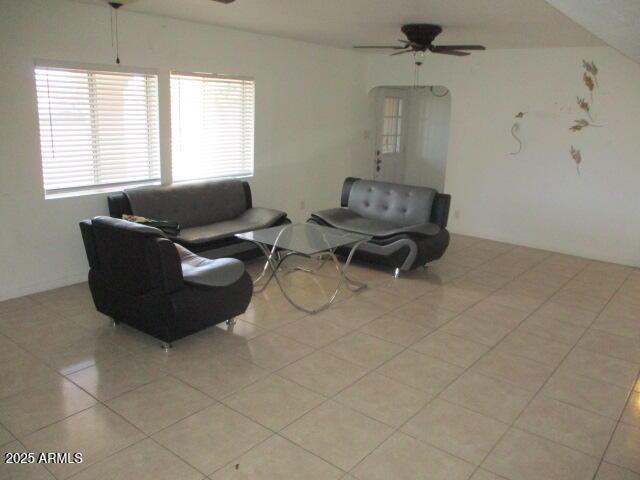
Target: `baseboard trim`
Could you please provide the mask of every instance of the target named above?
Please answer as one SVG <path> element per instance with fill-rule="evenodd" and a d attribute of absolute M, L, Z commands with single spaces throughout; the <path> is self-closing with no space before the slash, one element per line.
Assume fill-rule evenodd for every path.
<path fill-rule="evenodd" d="M 463 229 L 447 227 L 450 233 L 478 238 L 493 241 L 542 250 L 565 255 L 583 258 L 588 260 L 599 261 L 637 268 L 640 268 L 640 259 L 635 259 L 621 258 L 613 255 L 599 254 L 592 254 L 585 252 L 560 248 L 552 246 L 508 238 L 503 237 L 499 235 L 488 235 L 483 233 L 479 233 Z"/>
<path fill-rule="evenodd" d="M 87 281 L 88 272 L 83 272 L 36 283 L 24 286 L 20 286 L 4 291 L 0 292 L 0 301 L 8 300 L 45 291 L 57 288 L 59 288 Z"/>

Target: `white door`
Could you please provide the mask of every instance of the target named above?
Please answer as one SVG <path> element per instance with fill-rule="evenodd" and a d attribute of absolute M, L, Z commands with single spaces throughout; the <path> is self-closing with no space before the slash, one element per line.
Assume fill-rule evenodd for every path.
<path fill-rule="evenodd" d="M 402 183 L 404 178 L 404 117 L 406 106 L 406 91 L 401 89 L 385 88 L 379 88 L 377 92 L 376 105 L 376 153 L 373 177 L 377 180 Z"/>

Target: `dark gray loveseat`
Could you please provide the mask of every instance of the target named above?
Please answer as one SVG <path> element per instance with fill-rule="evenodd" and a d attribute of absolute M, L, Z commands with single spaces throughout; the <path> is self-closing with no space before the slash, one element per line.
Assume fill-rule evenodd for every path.
<path fill-rule="evenodd" d="M 341 199 L 341 208 L 334 208 L 313 213 L 309 221 L 314 223 L 373 236 L 372 240 L 360 246 L 354 257 L 367 261 L 384 264 L 403 271 L 407 271 L 442 257 L 449 243 L 449 234 L 446 228 L 450 203 L 450 195 L 442 194 L 431 188 L 374 181 L 348 177 L 344 182 Z"/>
<path fill-rule="evenodd" d="M 124 190 L 108 197 L 109 212 L 112 217 L 121 218 L 123 214 L 132 214 L 156 220 L 165 220 L 177 222 L 182 226 L 179 235 L 168 235 L 170 239 L 194 252 L 207 252 L 240 243 L 233 234 L 289 223 L 285 212 L 268 208 L 253 207 L 250 187 L 247 182 L 239 180 L 224 180 L 145 187 Z M 257 249 L 252 247 L 252 251 L 257 253 Z"/>

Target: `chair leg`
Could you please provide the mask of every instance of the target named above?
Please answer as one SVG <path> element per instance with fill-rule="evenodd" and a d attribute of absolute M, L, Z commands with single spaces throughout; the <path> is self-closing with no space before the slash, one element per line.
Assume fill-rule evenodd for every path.
<path fill-rule="evenodd" d="M 162 342 L 161 346 L 164 351 L 167 352 L 172 348 L 172 344 L 169 342 Z"/>
<path fill-rule="evenodd" d="M 393 275 L 395 279 L 399 278 L 400 274 L 400 269 L 399 267 L 394 270 L 394 274 Z"/>
<path fill-rule="evenodd" d="M 233 318 L 228 319 L 225 323 L 230 327 L 234 326 L 236 322 L 236 320 L 234 316 Z"/>
<path fill-rule="evenodd" d="M 111 325 L 112 327 L 116 327 L 119 323 L 119 321 L 113 318 L 111 318 Z"/>

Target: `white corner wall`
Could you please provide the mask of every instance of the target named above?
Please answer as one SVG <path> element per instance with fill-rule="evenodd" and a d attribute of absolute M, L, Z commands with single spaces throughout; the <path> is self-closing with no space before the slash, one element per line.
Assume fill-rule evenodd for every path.
<path fill-rule="evenodd" d="M 589 48 L 498 50 L 476 53 L 464 58 L 429 55 L 419 76 L 422 84 L 448 86 L 452 96 L 451 125 L 445 188 L 453 197 L 449 226 L 451 231 L 640 267 L 640 66 L 608 47 Z M 410 58 L 368 55 L 367 91 L 379 85 L 412 85 L 413 65 Z M 582 59 L 594 60 L 600 72 L 598 78 L 600 88 L 595 93 L 593 110 L 596 121 L 603 126 L 572 134 L 568 129 L 581 114 L 576 104 L 576 96 L 589 96 L 582 80 Z M 522 153 L 510 156 L 516 144 L 510 134 L 515 114 L 521 111 L 529 112 L 521 122 Z M 579 175 L 569 153 L 571 145 L 581 149 L 583 159 Z"/>
<path fill-rule="evenodd" d="M 168 133 L 168 72 L 172 69 L 246 75 L 256 77 L 256 115 L 255 176 L 251 180 L 255 204 L 286 210 L 295 220 L 304 221 L 310 211 L 337 206 L 344 176 L 365 174 L 371 146 L 364 133 L 370 119 L 369 104 L 364 87 L 364 57 L 353 52 L 160 17 L 132 13 L 122 9 L 120 16 L 120 55 L 124 65 L 158 69 L 160 76 L 162 151 L 165 168 L 170 147 Z M 0 233 L 0 300 L 85 280 L 88 268 L 77 223 L 81 219 L 106 213 L 106 195 L 97 195 L 45 201 L 42 186 L 33 66 L 35 59 L 59 60 L 98 64 L 113 64 L 108 8 L 66 0 L 22 0 L 3 3 L 0 20 L 0 217 L 2 224 Z"/>

